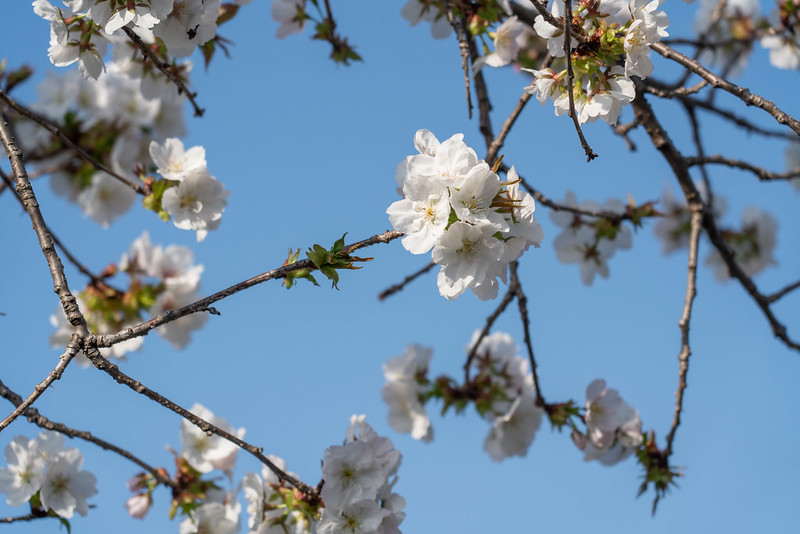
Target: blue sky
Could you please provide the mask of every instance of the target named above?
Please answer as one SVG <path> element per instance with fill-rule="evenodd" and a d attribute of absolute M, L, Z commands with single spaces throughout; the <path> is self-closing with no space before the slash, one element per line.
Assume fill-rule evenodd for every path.
<path fill-rule="evenodd" d="M 611 468 L 585 462 L 567 435 L 541 427 L 527 456 L 495 464 L 481 448 L 489 426 L 473 412 L 442 418 L 429 406 L 437 438 L 427 445 L 390 430 L 381 398 L 381 364 L 413 342 L 434 348 L 431 373 L 460 376 L 465 345 L 497 305 L 466 294 L 452 303 L 437 295 L 434 273 L 424 276 L 398 295 L 379 303 L 377 293 L 430 261 L 427 256 L 411 256 L 396 242 L 368 250 L 375 259 L 359 271 L 343 272 L 339 291 L 300 283 L 290 291 L 271 282 L 225 300 L 188 347 L 179 353 L 153 334 L 122 370 L 187 408 L 197 401 L 247 431 L 246 439 L 279 456 L 308 483 L 317 484 L 324 449 L 343 440 L 350 414 L 363 413 L 380 434 L 389 436 L 404 456 L 396 489 L 408 501 L 403 533 L 448 532 L 781 532 L 795 528 L 800 432 L 794 407 L 800 358 L 776 340 L 753 302 L 736 283 L 718 284 L 708 268 L 700 268 L 692 329 L 692 357 L 683 423 L 676 437 L 673 460 L 686 474 L 650 517 L 650 494 L 635 499 L 641 473 L 633 459 Z M 203 242 L 137 207 L 104 231 L 52 193 L 43 179 L 33 183 L 46 219 L 77 256 L 97 271 L 118 258 L 146 228 L 153 243 L 190 245 L 204 268 L 201 293 L 208 294 L 282 264 L 288 248 L 329 245 L 346 231 L 352 241 L 389 229 L 386 207 L 396 200 L 394 166 L 413 150 L 413 132 L 427 127 L 442 140 L 460 131 L 481 158 L 485 153 L 476 118 L 467 119 L 457 40 L 432 41 L 425 23 L 413 28 L 400 17 L 401 2 L 333 2 L 339 28 L 366 61 L 345 68 L 331 63 L 326 44 L 310 40 L 311 30 L 276 41 L 268 2 L 253 2 L 219 32 L 234 42 L 229 60 L 219 55 L 206 73 L 197 58 L 191 82 L 207 115 L 198 119 L 187 114 L 187 146 L 204 145 L 210 170 L 231 192 L 222 225 Z M 662 444 L 672 418 L 680 336 L 678 328 L 686 280 L 685 253 L 664 257 L 650 222 L 635 233 L 633 249 L 618 252 L 610 262 L 611 277 L 583 287 L 576 266 L 558 263 L 551 242 L 559 231 L 541 205 L 536 208 L 546 241 L 521 259 L 520 272 L 528 297 L 541 383 L 546 400 L 584 402 L 585 386 L 602 377 L 639 411 L 645 429 L 654 429 Z M 569 121 L 534 101 L 527 106 L 504 148 L 505 160 L 549 197 L 561 200 L 569 189 L 581 200 L 634 197 L 637 201 L 658 200 L 666 187 L 678 191 L 670 170 L 640 130 L 631 135 L 640 149 L 632 154 L 603 122 L 583 129 L 599 158 L 587 165 Z M 0 334 L 4 339 L 0 379 L 24 395 L 52 369 L 59 353 L 48 346 L 49 316 L 57 305 L 49 273 L 26 216 L 7 192 L 0 197 L 0 247 L 4 259 L 0 271 Z M 178 417 L 94 371 L 73 366 L 36 404 L 45 416 L 124 446 L 152 464 L 172 467 L 165 445 L 180 448 Z M 786 183 L 759 184 L 750 173 L 711 168 L 712 184 L 729 202 L 725 223 L 735 225 L 745 207 L 756 204 L 779 219 L 777 264 L 755 278 L 767 293 L 799 278 L 797 193 Z M 143 524 L 126 516 L 123 505 L 135 466 L 90 444 L 74 442 L 99 480 L 90 515 L 73 520 L 73 532 L 177 532 L 178 524 L 167 519 L 168 491 L 156 492 L 156 504 Z M 51 67 L 47 59 L 48 27 L 25 2 L 13 2 L 0 25 L 0 53 L 13 66 L 28 62 L 37 74 L 15 97 L 32 103 L 35 85 Z M 707 149 L 783 172 L 785 143 L 735 131 L 727 124 L 702 116 Z M 799 117 L 796 73 L 769 68 L 765 51 L 756 47 L 747 71 L 735 80 Z M 508 69 L 487 72 L 496 130 L 515 104 L 528 80 Z M 657 103 L 656 110 L 680 148 L 692 153 L 685 117 L 677 104 Z M 696 7 L 677 2 L 666 5 L 672 36 L 685 35 Z M 800 337 L 800 298 L 793 294 L 775 308 L 793 336 Z M 777 129 L 773 119 L 722 94 L 717 101 L 762 125 Z M 495 324 L 522 345 L 520 321 L 512 309 Z M 21 419 L 0 435 L 0 448 L 18 434 L 35 435 L 38 430 Z M 56 521 L 5 527 L 9 532 L 56 531 Z M 241 454 L 235 475 L 261 470 L 256 460 Z M 74 290 L 86 283 L 74 268 L 66 266 Z M 655 75 L 672 70 L 657 58 Z M 19 514 L 0 503 L 0 516 Z M 701 241 L 701 262 L 711 247 Z"/>

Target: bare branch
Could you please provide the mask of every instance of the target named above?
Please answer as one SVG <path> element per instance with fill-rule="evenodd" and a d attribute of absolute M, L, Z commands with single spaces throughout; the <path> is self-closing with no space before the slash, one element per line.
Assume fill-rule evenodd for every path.
<path fill-rule="evenodd" d="M 465 379 L 465 384 L 469 384 L 470 380 L 470 370 L 471 364 L 476 354 L 481 341 L 487 336 L 493 324 L 505 310 L 508 305 L 515 296 L 515 291 L 510 285 L 502 300 L 492 314 L 487 318 L 485 326 L 471 347 L 464 365 Z"/>
<path fill-rule="evenodd" d="M 788 125 L 796 134 L 800 135 L 800 122 L 781 110 L 772 102 L 752 93 L 746 88 L 738 86 L 727 80 L 718 76 L 707 69 L 698 61 L 692 59 L 682 54 L 662 43 L 656 42 L 649 47 L 667 59 L 673 60 L 701 77 L 716 88 L 720 88 L 739 98 L 748 105 L 757 107 L 765 111 L 775 118 L 778 123 Z"/>
<path fill-rule="evenodd" d="M 154 401 L 184 418 L 208 434 L 215 434 L 238 446 L 258 459 L 278 477 L 280 482 L 285 481 L 312 498 L 318 498 L 319 494 L 316 489 L 294 478 L 282 470 L 263 454 L 263 448 L 257 447 L 244 441 L 237 437 L 193 414 L 187 410 L 119 370 L 118 366 L 110 362 L 97 351 L 87 353 L 87 356 L 96 368 L 111 376 L 117 383 L 127 386 L 136 392 Z"/>
<path fill-rule="evenodd" d="M 800 345 L 789 337 L 783 324 L 778 321 L 771 309 L 769 299 L 760 292 L 750 276 L 745 273 L 735 260 L 734 254 L 726 244 L 717 226 L 711 210 L 706 210 L 703 217 L 703 226 L 711 242 L 720 254 L 728 269 L 730 275 L 738 280 L 747 293 L 751 296 L 761 310 L 769 323 L 774 335 L 790 348 L 800 351 Z M 683 191 L 688 203 L 694 202 L 700 198 L 699 193 L 690 176 L 686 160 L 676 148 L 662 127 L 649 104 L 641 93 L 637 92 L 633 104 L 635 113 L 644 127 L 656 149 L 660 151 L 670 165 Z"/>
<path fill-rule="evenodd" d="M 766 297 L 766 298 L 769 303 L 773 303 L 794 290 L 800 287 L 800 281 L 798 281 L 788 285 L 782 289 Z"/>
<path fill-rule="evenodd" d="M 312 271 L 317 269 L 314 263 L 308 259 L 304 259 L 261 274 L 222 290 L 208 297 L 174 310 L 169 310 L 141 324 L 124 329 L 118 333 L 96 336 L 95 342 L 97 347 L 109 347 L 130 338 L 147 335 L 151 330 L 190 314 L 211 310 L 210 305 L 229 296 L 269 280 L 282 278 L 293 271 L 306 269 Z M 356 243 L 347 246 L 342 249 L 342 253 L 349 254 L 353 251 L 380 243 L 387 243 L 402 236 L 402 232 L 394 231 L 387 231 Z"/>
<path fill-rule="evenodd" d="M 687 165 L 692 166 L 710 164 L 718 164 L 749 171 L 756 175 L 760 181 L 771 181 L 788 180 L 794 178 L 800 177 L 800 169 L 795 170 L 783 173 L 776 173 L 770 172 L 763 168 L 751 164 L 745 161 L 723 157 L 722 154 L 702 157 L 686 157 Z"/>
<path fill-rule="evenodd" d="M 536 397 L 537 404 L 541 406 L 545 406 L 546 402 L 541 392 L 538 376 L 538 367 L 534 355 L 530 333 L 530 322 L 527 307 L 527 298 L 521 286 L 517 270 L 518 268 L 518 262 L 514 261 L 509 264 L 510 276 L 509 291 L 513 290 L 517 298 L 518 306 L 524 332 L 524 340 L 528 354 Z"/>
<path fill-rule="evenodd" d="M 418 277 L 430 271 L 436 264 L 432 261 L 426 265 L 426 266 L 412 274 L 405 277 L 403 281 L 390 287 L 383 291 L 378 296 L 378 300 L 383 300 L 397 292 L 401 291 L 405 286 Z"/>
<path fill-rule="evenodd" d="M 684 393 L 687 386 L 687 377 L 691 352 L 689 337 L 692 307 L 696 293 L 696 278 L 699 241 L 703 215 L 703 204 L 698 198 L 688 205 L 691 213 L 691 230 L 689 244 L 687 283 L 684 305 L 681 317 L 679 321 L 679 326 L 681 333 L 681 349 L 678 356 L 679 364 L 679 384 L 675 395 L 676 401 L 672 425 L 666 439 L 666 446 L 663 452 L 666 461 L 672 453 L 672 447 L 676 431 L 680 424 L 683 405 Z"/>
<path fill-rule="evenodd" d="M 41 415 L 36 408 L 28 407 L 22 412 L 28 421 L 44 429 L 61 433 L 71 438 L 78 438 L 96 445 L 106 450 L 112 451 L 129 460 L 148 472 L 160 483 L 176 489 L 177 485 L 164 471 L 151 466 L 129 452 L 101 439 L 94 436 L 89 432 L 74 429 L 63 424 L 52 421 Z M 17 407 L 21 405 L 24 399 L 10 389 L 0 380 L 0 395 L 8 400 Z"/>
<path fill-rule="evenodd" d="M 499 151 L 502 147 L 508 134 L 522 111 L 532 95 L 525 90 L 521 96 L 512 112 L 503 124 L 499 133 L 495 139 L 491 142 L 487 148 L 487 154 L 485 160 L 490 167 L 495 163 Z"/>

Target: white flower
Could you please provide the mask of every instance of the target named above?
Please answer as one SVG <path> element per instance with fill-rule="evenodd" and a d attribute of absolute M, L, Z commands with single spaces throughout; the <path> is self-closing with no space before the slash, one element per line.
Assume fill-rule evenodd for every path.
<path fill-rule="evenodd" d="M 491 67 L 500 67 L 508 64 L 516 59 L 520 49 L 526 45 L 528 36 L 525 25 L 520 22 L 516 16 L 511 16 L 502 23 L 495 33 L 494 41 L 495 51 L 480 58 L 473 64 L 473 68 L 476 72 L 481 69 L 483 65 L 487 65 Z"/>
<path fill-rule="evenodd" d="M 271 13 L 272 19 L 280 24 L 276 32 L 276 36 L 280 39 L 284 38 L 293 32 L 302 33 L 307 17 L 305 13 L 305 0 L 273 0 L 271 7 Z"/>
<path fill-rule="evenodd" d="M 209 174 L 206 168 L 189 171 L 177 186 L 167 189 L 164 193 L 162 199 L 162 206 L 165 211 L 170 214 L 176 227 L 187 230 L 195 230 L 197 234 L 197 242 L 202 241 L 206 236 L 208 231 L 216 229 L 220 224 L 223 212 L 227 203 L 226 199 L 229 193 L 216 178 Z"/>
<path fill-rule="evenodd" d="M 506 249 L 504 242 L 493 236 L 497 228 L 488 224 L 473 226 L 460 221 L 452 224 L 435 246 L 432 253 L 433 261 L 442 266 L 437 280 L 440 294 L 451 300 L 457 298 L 468 288 L 474 288 L 504 274 L 508 264 L 500 263 Z M 485 295 L 477 295 L 485 300 Z"/>
<path fill-rule="evenodd" d="M 234 534 L 238 532 L 238 525 L 227 516 L 225 506 L 217 502 L 212 502 L 204 504 L 192 511 L 191 516 L 184 519 L 181 523 L 179 529 L 179 534 Z"/>
<path fill-rule="evenodd" d="M 420 21 L 424 20 L 431 24 L 431 34 L 434 39 L 443 39 L 448 38 L 452 29 L 446 15 L 430 5 L 425 4 L 419 0 L 408 0 L 401 10 L 401 16 L 410 22 L 411 26 L 416 26 Z"/>
<path fill-rule="evenodd" d="M 0 467 L 0 492 L 5 493 L 7 506 L 19 506 L 25 504 L 41 487 L 44 480 L 44 475 L 45 462 L 35 440 L 31 440 L 24 436 L 17 436 L 7 446 L 5 450 L 5 457 L 8 467 Z"/>
<path fill-rule="evenodd" d="M 61 452 L 52 457 L 48 458 L 45 476 L 40 493 L 43 507 L 50 510 L 67 519 L 72 518 L 74 511 L 83 516 L 87 515 L 88 509 L 87 498 L 96 493 L 96 478 L 93 474 L 82 470 L 83 456 L 77 449 L 72 448 Z"/>
<path fill-rule="evenodd" d="M 186 151 L 181 140 L 176 138 L 165 139 L 163 146 L 155 141 L 150 142 L 149 152 L 153 161 L 157 167 L 158 173 L 168 180 L 175 180 L 179 181 L 194 171 L 206 168 L 205 149 L 201 146 L 195 146 Z"/>
<path fill-rule="evenodd" d="M 376 534 L 379 526 L 388 512 L 380 507 L 374 500 L 367 499 L 356 502 L 348 503 L 340 508 L 325 508 L 316 530 L 318 534 Z"/>
<path fill-rule="evenodd" d="M 626 53 L 625 76 L 636 75 L 643 79 L 652 73 L 653 65 L 649 58 L 650 45 L 669 35 L 665 30 L 670 22 L 663 11 L 658 10 L 660 0 L 653 0 L 649 2 L 638 0 L 633 10 L 634 20 L 628 28 L 624 43 Z"/>
<path fill-rule="evenodd" d="M 89 216 L 102 227 L 107 228 L 117 218 L 129 210 L 136 197 L 135 191 L 114 177 L 103 171 L 97 171 L 92 177 L 90 186 L 82 191 L 78 196 L 78 202 L 85 214 Z"/>
<path fill-rule="evenodd" d="M 547 40 L 547 44 L 548 52 L 554 57 L 564 57 L 564 47 L 563 26 L 556 27 L 544 19 L 543 15 L 537 15 L 533 28 L 536 33 L 541 37 Z M 552 2 L 551 13 L 556 20 L 562 19 L 564 15 L 564 3 L 557 1 Z"/>
<path fill-rule="evenodd" d="M 760 43 L 763 47 L 769 50 L 770 63 L 777 68 L 793 70 L 800 68 L 800 49 L 797 38 L 793 35 L 791 38 L 780 35 L 767 35 L 761 38 Z"/>
<path fill-rule="evenodd" d="M 208 435 L 198 427 L 184 419 L 181 423 L 180 430 L 183 449 L 182 455 L 193 468 L 202 473 L 206 473 L 216 469 L 227 471 L 233 468 L 238 450 L 238 446 L 215 434 Z M 245 432 L 244 427 L 236 430 L 223 418 L 216 416 L 204 406 L 196 403 L 190 411 L 197 416 L 225 431 L 240 438 L 244 436 Z"/>
<path fill-rule="evenodd" d="M 470 169 L 450 195 L 450 204 L 459 220 L 474 225 L 488 224 L 496 227 L 496 231 L 508 231 L 508 226 L 503 215 L 491 207 L 493 201 L 501 189 L 499 177 L 493 172 L 485 162 L 481 162 Z"/>
<path fill-rule="evenodd" d="M 641 422 L 637 411 L 623 401 L 616 390 L 608 389 L 604 380 L 598 378 L 587 387 L 586 418 L 587 436 L 577 435 L 576 444 L 585 452 L 584 461 L 598 460 L 605 465 L 612 465 L 630 456 L 642 443 Z"/>
<path fill-rule="evenodd" d="M 500 416 L 509 412 L 514 399 L 524 396 L 534 396 L 533 379 L 530 371 L 528 359 L 517 356 L 517 348 L 511 336 L 504 332 L 495 332 L 482 339 L 476 351 L 473 366 L 477 372 L 486 376 L 495 384 L 501 393 L 493 400 L 491 411 L 486 414 L 486 418 L 492 422 L 495 416 Z M 469 353 L 482 332 L 477 329 L 473 334 L 472 339 L 465 349 Z"/>
<path fill-rule="evenodd" d="M 212 12 L 216 15 L 219 5 L 219 1 L 185 0 L 175 0 L 173 8 L 167 17 L 154 27 L 153 31 L 156 36 L 162 39 L 170 55 L 177 57 L 183 57 L 191 55 L 197 46 L 204 44 L 216 35 L 216 17 L 209 17 L 207 13 Z"/>
<path fill-rule="evenodd" d="M 390 221 L 395 229 L 406 234 L 402 240 L 403 247 L 413 254 L 422 254 L 428 252 L 445 231 L 450 213 L 449 194 L 447 186 L 442 182 L 425 179 L 411 179 L 405 181 L 403 187 L 405 198 L 395 202 L 387 209 Z"/>
<path fill-rule="evenodd" d="M 389 408 L 388 423 L 395 431 L 403 433 L 410 433 L 412 438 L 426 442 L 433 441 L 433 429 L 428 415 L 419 399 L 419 393 L 416 384 L 408 381 L 393 381 L 385 384 L 382 390 L 382 398 Z"/>
<path fill-rule="evenodd" d="M 333 446 L 326 449 L 322 468 L 324 483 L 321 495 L 328 508 L 340 508 L 365 499 L 374 499 L 377 492 L 386 479 L 384 472 L 375 456 L 373 449 L 364 441 L 347 442 L 344 446 Z"/>
<path fill-rule="evenodd" d="M 741 220 L 742 230 L 731 239 L 725 241 L 734 253 L 734 258 L 746 275 L 752 276 L 764 270 L 767 266 L 777 264 L 773 254 L 776 243 L 777 221 L 768 212 L 762 212 L 755 206 L 750 206 L 743 212 Z M 717 250 L 713 249 L 706 259 L 706 264 L 714 268 L 715 279 L 722 282 L 729 280 L 729 273 L 728 268 Z"/>
<path fill-rule="evenodd" d="M 517 397 L 506 414 L 496 418 L 484 444 L 484 448 L 494 461 L 500 461 L 510 456 L 526 456 L 528 450 L 541 423 L 544 410 L 537 405 L 534 398 L 528 395 Z"/>
<path fill-rule="evenodd" d="M 184 316 L 160 326 L 156 330 L 160 336 L 166 340 L 176 349 L 183 349 L 191 341 L 191 332 L 203 327 L 208 318 L 202 311 Z M 187 286 L 177 285 L 167 285 L 166 289 L 158 297 L 149 312 L 155 317 L 167 311 L 180 308 L 198 300 L 199 298 L 195 289 Z"/>

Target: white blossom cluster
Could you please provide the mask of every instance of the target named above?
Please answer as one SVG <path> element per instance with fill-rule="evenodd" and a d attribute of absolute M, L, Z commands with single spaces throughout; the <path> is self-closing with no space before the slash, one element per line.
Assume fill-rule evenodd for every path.
<path fill-rule="evenodd" d="M 149 239 L 149 235 L 146 231 L 133 242 L 128 253 L 123 255 L 120 261 L 120 269 L 134 276 L 147 277 L 155 279 L 160 290 L 153 305 L 148 309 L 148 313 L 154 317 L 169 310 L 179 308 L 200 299 L 198 293 L 203 266 L 194 264 L 194 254 L 190 248 L 177 245 L 170 245 L 165 248 L 161 246 L 153 246 Z M 176 349 L 185 348 L 190 341 L 192 331 L 199 329 L 205 324 L 207 317 L 205 313 L 195 313 L 177 319 L 157 328 L 156 331 Z"/>
<path fill-rule="evenodd" d="M 182 457 L 195 469 L 201 473 L 207 473 L 215 469 L 230 473 L 236 461 L 238 446 L 215 434 L 210 435 L 184 418 L 180 426 L 180 435 L 183 448 Z M 195 415 L 230 434 L 243 438 L 245 434 L 245 428 L 234 429 L 226 419 L 216 416 L 203 405 L 197 403 L 189 410 Z"/>
<path fill-rule="evenodd" d="M 553 241 L 558 259 L 563 263 L 579 263 L 581 279 L 584 285 L 592 285 L 596 273 L 605 278 L 609 277 L 608 261 L 618 249 L 629 249 L 632 245 L 632 232 L 628 226 L 621 224 L 606 228 L 598 228 L 596 220 L 584 215 L 564 210 L 550 212 L 551 220 L 564 230 Z M 562 205 L 594 212 L 604 212 L 621 215 L 626 212 L 624 204 L 619 199 L 609 199 L 602 206 L 593 201 L 585 201 L 578 206 L 574 192 L 568 191 Z"/>
<path fill-rule="evenodd" d="M 472 367 L 476 373 L 472 384 L 480 397 L 474 400 L 482 416 L 491 426 L 483 447 L 494 461 L 500 461 L 511 456 L 525 456 L 540 425 L 544 411 L 537 402 L 528 360 L 517 355 L 517 349 L 509 334 L 498 332 L 481 339 L 472 362 Z M 410 433 L 413 438 L 428 442 L 433 439 L 433 429 L 424 407 L 426 393 L 430 385 L 426 377 L 432 350 L 418 345 L 407 346 L 405 354 L 392 358 L 384 364 L 383 369 L 387 382 L 382 390 L 384 400 L 389 408 L 389 425 L 398 432 Z M 470 352 L 480 335 L 480 331 L 476 331 L 465 351 Z"/>
<path fill-rule="evenodd" d="M 405 499 L 392 491 L 398 480 L 397 473 L 402 457 L 388 438 L 379 436 L 365 420 L 365 416 L 353 416 L 343 445 L 330 447 L 324 452 L 322 497 L 325 507 L 316 529 L 317 534 L 400 534 L 399 526 L 405 517 Z"/>
<path fill-rule="evenodd" d="M 197 146 L 185 151 L 183 143 L 178 138 L 168 138 L 162 146 L 154 140 L 149 144 L 149 153 L 159 172 L 165 179 L 178 182 L 177 186 L 168 188 L 163 194 L 162 207 L 171 217 L 175 226 L 181 229 L 196 231 L 198 242 L 204 240 L 209 230 L 216 230 L 221 222 L 223 212 L 227 204 L 226 199 L 229 193 L 215 177 L 210 174 L 207 168 L 204 147 Z"/>
<path fill-rule="evenodd" d="M 592 122 L 599 118 L 610 124 L 616 123 L 624 105 L 632 101 L 635 96 L 635 88 L 630 76 L 647 77 L 652 73 L 653 65 L 649 57 L 650 45 L 667 36 L 666 28 L 669 22 L 665 14 L 659 10 L 660 0 L 597 0 L 589 2 L 580 2 L 571 15 L 582 22 L 583 35 L 588 36 L 586 44 L 571 39 L 573 55 L 572 60 L 574 76 L 572 94 L 576 113 L 580 123 Z M 539 70 L 525 69 L 533 74 L 534 80 L 526 90 L 544 104 L 549 97 L 554 103 L 556 116 L 569 113 L 569 82 L 566 68 L 557 73 L 551 68 Z M 547 40 L 547 48 L 554 58 L 564 57 L 563 3 L 557 0 L 552 3 L 551 13 L 561 26 L 556 27 L 539 15 L 535 19 L 534 29 L 539 36 Z M 616 27 L 616 43 L 603 42 L 597 35 L 609 35 L 605 30 L 612 25 Z M 624 67 L 617 64 L 624 54 Z M 577 24 L 573 18 L 573 27 Z"/>
<path fill-rule="evenodd" d="M 205 502 L 192 511 L 190 515 L 182 520 L 179 526 L 179 534 L 238 534 L 240 529 L 239 518 L 241 511 L 241 505 L 235 496 L 221 491 L 208 492 Z"/>
<path fill-rule="evenodd" d="M 173 58 L 187 57 L 192 54 L 197 46 L 203 45 L 215 37 L 219 10 L 222 4 L 222 0 L 142 0 L 138 1 L 104 0 L 64 0 L 62 5 L 57 7 L 46 0 L 34 0 L 33 5 L 35 13 L 51 23 L 49 56 L 52 63 L 57 66 L 65 66 L 77 62 L 84 77 L 98 79 L 105 68 L 104 57 L 109 45 L 117 46 L 128 40 L 122 28 L 128 28 L 137 34 L 146 45 L 153 45 L 159 40 Z M 236 0 L 236 4 L 246 4 L 251 0 Z"/>
<path fill-rule="evenodd" d="M 432 349 L 416 345 L 408 345 L 405 353 L 392 358 L 383 364 L 383 372 L 387 381 L 382 390 L 382 397 L 389 407 L 388 422 L 395 431 L 403 433 L 410 433 L 413 438 L 427 442 L 433 441 L 433 429 L 421 397 L 424 390 L 419 382 L 425 381 L 430 360 L 432 356 Z"/>
<path fill-rule="evenodd" d="M 403 246 L 413 254 L 423 254 L 432 250 L 433 261 L 442 267 L 437 278 L 440 295 L 453 300 L 470 288 L 481 299 L 486 300 L 497 297 L 499 284 L 497 278 L 506 281 L 508 263 L 518 258 L 531 245 L 538 247 L 543 237 L 541 229 L 533 214 L 535 207 L 533 197 L 520 190 L 518 176 L 513 167 L 509 170 L 506 181 L 502 181 L 486 162 L 478 159 L 474 151 L 463 142 L 463 134 L 457 134 L 441 143 L 429 130 L 418 130 L 415 136 L 415 146 L 420 154 L 408 156 L 397 166 L 396 179 L 404 198 L 390 205 L 386 212 L 394 228 L 406 234 L 402 240 Z"/>
<path fill-rule="evenodd" d="M 472 365 L 478 373 L 476 380 L 486 379 L 491 382 L 492 401 L 489 409 L 481 415 L 492 425 L 484 443 L 484 448 L 494 461 L 500 461 L 511 456 L 526 456 L 528 450 L 540 425 L 544 411 L 537 403 L 528 360 L 517 355 L 517 348 L 509 334 L 501 332 L 496 332 L 483 338 L 478 346 Z M 473 339 L 466 348 L 468 354 L 481 334 L 479 329 L 473 335 Z"/>
<path fill-rule="evenodd" d="M 617 390 L 607 388 L 604 380 L 598 379 L 590 383 L 586 391 L 586 435 L 574 430 L 572 436 L 579 449 L 583 451 L 585 461 L 597 460 L 604 465 L 613 465 L 629 457 L 643 443 L 642 424 L 637 411 L 627 404 L 620 396 Z"/>
<path fill-rule="evenodd" d="M 31 108 L 57 124 L 69 124 L 82 139 L 102 139 L 104 144 L 111 144 L 108 166 L 131 182 L 138 182 L 135 166 L 149 164 L 148 146 L 152 138 L 159 139 L 174 135 L 183 135 L 185 131 L 182 108 L 182 99 L 165 97 L 144 98 L 137 80 L 112 71 L 97 81 L 85 80 L 73 70 L 59 76 L 51 74 L 37 86 L 38 101 Z M 49 174 L 51 186 L 56 194 L 78 203 L 84 213 L 103 227 L 107 227 L 115 220 L 130 209 L 136 198 L 135 190 L 103 171 L 85 170 L 71 151 L 62 150 L 54 155 L 34 160 L 38 168 L 55 170 Z M 26 152 L 48 154 L 53 140 L 47 131 L 32 122 L 24 121 L 17 124 Z"/>
<path fill-rule="evenodd" d="M 178 308 L 198 300 L 198 292 L 203 266 L 194 264 L 194 253 L 187 247 L 175 245 L 164 247 L 151 245 L 148 232 L 144 233 L 132 243 L 129 252 L 121 257 L 119 264 L 120 270 L 127 272 L 137 287 L 148 286 L 153 290 L 154 302 L 144 309 L 152 316 L 156 316 L 168 310 Z M 155 330 L 176 349 L 182 349 L 189 343 L 192 331 L 202 328 L 207 319 L 206 315 L 198 313 L 187 315 L 160 327 Z M 84 298 L 78 297 L 78 306 L 86 316 L 91 330 L 98 334 L 111 334 L 141 322 L 141 316 L 118 318 L 118 324 L 109 323 L 108 314 L 94 313 Z M 52 348 L 63 349 L 71 339 L 73 328 L 68 322 L 60 305 L 55 314 L 51 315 L 50 322 L 56 330 L 48 339 Z M 107 358 L 124 359 L 125 353 L 140 350 L 144 337 L 134 337 L 110 347 L 99 348 L 101 355 Z M 76 359 L 80 365 L 87 366 L 91 364 L 81 351 Z"/>
<path fill-rule="evenodd" d="M 83 456 L 77 448 L 64 448 L 64 437 L 54 432 L 46 431 L 33 440 L 21 435 L 15 437 L 5 450 L 6 467 L 0 467 L 0 492 L 6 494 L 6 503 L 10 506 L 26 505 L 37 493 L 42 508 L 66 519 L 72 518 L 75 512 L 83 516 L 87 514 L 89 507 L 87 499 L 96 493 L 96 478 L 92 473 L 82 470 Z"/>

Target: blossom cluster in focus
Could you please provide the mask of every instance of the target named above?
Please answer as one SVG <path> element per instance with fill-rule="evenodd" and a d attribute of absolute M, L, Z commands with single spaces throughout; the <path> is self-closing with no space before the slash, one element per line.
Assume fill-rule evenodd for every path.
<path fill-rule="evenodd" d="M 482 300 L 496 298 L 499 286 L 498 278 L 506 282 L 509 262 L 516 260 L 531 245 L 538 247 L 543 237 L 541 228 L 534 216 L 534 201 L 530 194 L 521 191 L 519 177 L 512 166 L 505 182 L 463 142 L 463 134 L 456 134 L 441 143 L 429 130 L 419 130 L 413 139 L 419 154 L 408 156 L 397 166 L 396 179 L 404 198 L 389 206 L 387 213 L 394 228 L 406 234 L 402 240 L 403 246 L 412 254 L 423 254 L 432 250 L 433 261 L 442 267 L 438 276 L 438 287 L 441 295 L 453 300 L 470 288 Z"/>

